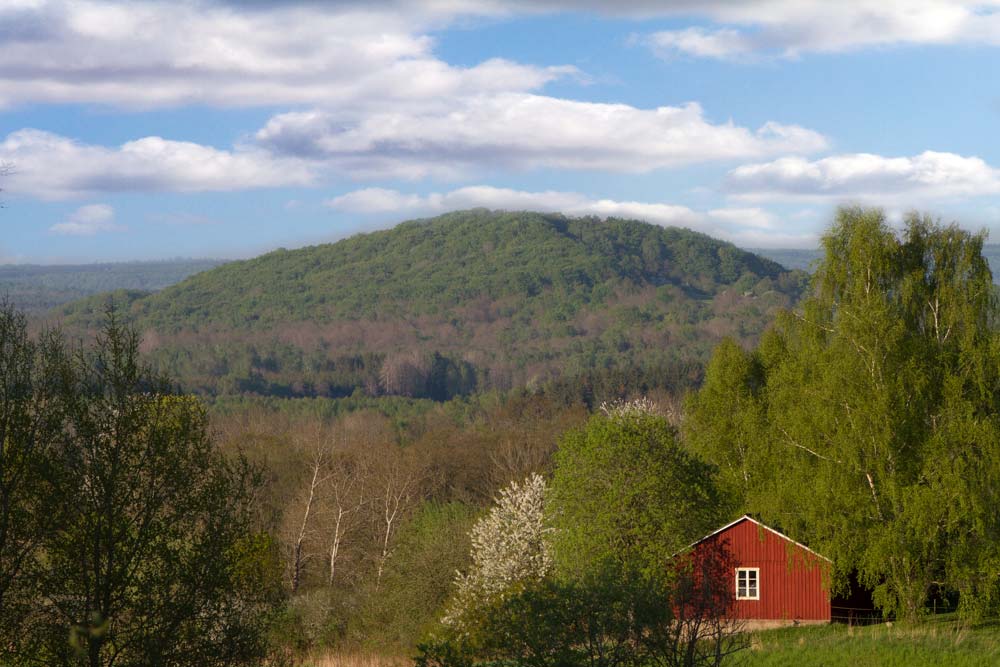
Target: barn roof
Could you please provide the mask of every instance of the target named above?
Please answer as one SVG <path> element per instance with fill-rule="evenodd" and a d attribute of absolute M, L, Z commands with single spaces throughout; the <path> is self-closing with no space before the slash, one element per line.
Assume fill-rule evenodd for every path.
<path fill-rule="evenodd" d="M 822 559 L 832 563 L 832 560 L 816 552 L 805 545 L 792 539 L 779 531 L 764 524 L 748 515 L 745 515 L 739 518 L 703 537 L 688 546 L 688 549 L 692 548 L 708 539 L 721 533 L 744 521 L 749 521 L 760 527 L 797 546 Z"/>

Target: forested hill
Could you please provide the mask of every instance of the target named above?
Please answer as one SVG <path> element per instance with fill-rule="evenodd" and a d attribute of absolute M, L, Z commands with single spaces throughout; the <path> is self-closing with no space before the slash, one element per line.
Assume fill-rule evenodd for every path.
<path fill-rule="evenodd" d="M 790 305 L 803 285 L 803 274 L 699 233 L 624 220 L 573 219 L 555 215 L 474 210 L 403 223 L 392 229 L 292 251 L 279 250 L 248 261 L 232 262 L 193 276 L 156 294 L 119 294 L 119 300 L 145 336 L 147 349 L 192 389 L 208 392 L 339 396 L 359 391 L 440 398 L 485 389 L 544 383 L 560 377 L 615 373 L 692 373 L 722 334 L 750 340 L 759 334 L 777 307 Z M 93 327 L 106 300 L 104 296 L 74 303 L 57 311 L 67 325 Z"/>

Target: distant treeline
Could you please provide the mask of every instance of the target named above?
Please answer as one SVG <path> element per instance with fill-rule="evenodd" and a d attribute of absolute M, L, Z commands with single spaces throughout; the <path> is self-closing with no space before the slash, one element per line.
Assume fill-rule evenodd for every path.
<path fill-rule="evenodd" d="M 70 265 L 32 265 L 24 264 L 0 265 L 0 296 L 6 295 L 15 306 L 26 312 L 40 313 L 51 308 L 95 294 L 121 289 L 156 291 L 181 281 L 191 275 L 220 265 L 225 260 L 205 259 L 174 259 L 176 260 Z"/>

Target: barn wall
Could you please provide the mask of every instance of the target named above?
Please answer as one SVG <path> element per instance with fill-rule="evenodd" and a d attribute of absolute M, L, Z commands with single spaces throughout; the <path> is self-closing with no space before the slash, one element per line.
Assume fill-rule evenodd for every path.
<path fill-rule="evenodd" d="M 827 562 L 792 542 L 748 520 L 744 520 L 707 539 L 703 545 L 725 541 L 738 567 L 760 567 L 760 600 L 736 600 L 736 614 L 738 618 L 795 621 L 829 621 L 831 614 L 829 593 L 823 577 Z M 735 569 L 732 575 L 735 588 Z"/>

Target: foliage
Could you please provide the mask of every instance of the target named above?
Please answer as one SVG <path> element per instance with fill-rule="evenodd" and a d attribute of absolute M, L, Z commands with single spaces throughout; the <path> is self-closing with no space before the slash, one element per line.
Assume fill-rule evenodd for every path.
<path fill-rule="evenodd" d="M 473 210 L 402 224 L 396 228 L 293 251 L 280 250 L 248 261 L 230 262 L 151 295 L 123 294 L 129 316 L 143 333 L 152 360 L 191 391 L 208 395 L 253 395 L 342 398 L 360 392 L 367 396 L 393 395 L 442 400 L 488 390 L 544 387 L 561 378 L 573 378 L 565 391 L 594 378 L 599 400 L 618 397 L 625 382 L 681 387 L 699 379 L 689 371 L 707 358 L 712 342 L 727 334 L 754 341 L 776 308 L 789 305 L 799 295 L 804 274 L 784 272 L 778 265 L 695 232 L 629 221 Z M 67 305 L 53 313 L 67 325 L 90 331 L 99 325 L 106 295 Z"/>
<path fill-rule="evenodd" d="M 66 514 L 63 499 L 60 495 L 60 478 L 56 447 L 62 416 L 58 400 L 63 391 L 67 360 L 59 336 L 49 331 L 37 341 L 28 336 L 26 318 L 7 301 L 0 304 L 0 636 L 5 638 L 0 644 L 0 662 L 8 648 L 21 638 L 37 599 L 37 580 L 36 561 L 43 543 L 59 526 Z"/>
<path fill-rule="evenodd" d="M 440 666 L 503 662 L 541 667 L 549 665 L 716 665 L 743 648 L 733 621 L 732 561 L 724 546 L 678 555 L 683 542 L 715 525 L 719 511 L 711 467 L 686 454 L 675 442 L 673 432 L 655 401 L 643 398 L 606 404 L 584 427 L 567 432 L 559 443 L 553 484 L 547 493 L 544 479 L 538 474 L 504 488 L 491 512 L 473 527 L 472 568 L 457 578 L 457 591 L 438 633 L 419 647 L 418 665 Z"/>
<path fill-rule="evenodd" d="M 743 350 L 734 340 L 726 338 L 716 348 L 706 370 L 704 382 L 700 390 L 688 396 L 683 424 L 684 443 L 694 452 L 719 466 L 719 484 L 740 504 L 745 504 L 752 476 L 764 475 L 757 464 L 764 426 L 764 410 L 759 395 L 763 382 L 760 358 Z"/>
<path fill-rule="evenodd" d="M 475 519 L 474 508 L 458 502 L 444 503 L 426 502 L 401 529 L 393 557 L 389 563 L 379 591 L 370 596 L 360 611 L 354 630 L 365 644 L 383 651 L 392 648 L 409 651 L 438 621 L 440 613 L 452 592 L 452 579 L 456 571 L 469 565 L 469 532 Z"/>
<path fill-rule="evenodd" d="M 917 618 L 934 583 L 961 592 L 964 612 L 987 613 L 996 597 L 1000 539 L 1000 519 L 996 512 L 1000 475 L 1000 338 L 996 332 L 997 310 L 991 274 L 982 255 L 983 237 L 912 214 L 899 236 L 891 230 L 880 210 L 845 208 L 823 240 L 825 255 L 813 279 L 812 293 L 799 312 L 785 314 L 750 356 L 729 345 L 721 347 L 699 395 L 689 404 L 691 446 L 728 472 L 731 483 L 743 476 L 746 507 L 803 540 L 834 560 L 842 577 L 856 569 L 862 584 L 873 589 L 880 607 L 905 619 Z"/>
<path fill-rule="evenodd" d="M 138 361 L 136 333 L 121 327 L 111 312 L 102 335 L 92 348 L 77 351 L 65 366 L 55 399 L 32 407 L 56 415 L 51 474 L 32 494 L 53 494 L 64 511 L 56 515 L 58 523 L 42 536 L 29 573 L 34 607 L 22 629 L 24 646 L 1 644 L 11 664 L 90 665 L 256 665 L 265 656 L 267 623 L 281 596 L 276 550 L 271 539 L 255 531 L 251 500 L 259 485 L 257 472 L 240 459 L 223 459 L 208 438 L 205 412 L 194 398 L 172 395 L 166 383 Z M 44 498 L 28 496 L 15 499 L 28 515 L 45 510 Z"/>
<path fill-rule="evenodd" d="M 330 403 L 319 399 L 247 401 L 248 411 L 239 413 L 230 402 L 225 413 L 214 411 L 213 425 L 222 451 L 242 451 L 266 472 L 267 483 L 254 499 L 259 513 L 280 542 L 289 588 L 297 543 L 301 544 L 300 585 L 275 633 L 295 654 L 333 646 L 340 652 L 392 647 L 408 653 L 430 621 L 440 619 L 457 570 L 467 571 L 470 560 L 469 530 L 500 490 L 534 470 L 550 471 L 555 439 L 562 432 L 585 421 L 587 412 L 582 405 L 567 407 L 547 396 L 515 392 L 508 395 L 487 394 L 440 403 L 399 398 L 365 399 L 362 409 L 316 414 L 310 408 Z M 393 524 L 385 550 L 385 500 L 395 462 L 398 481 L 416 479 Z M 313 509 L 303 522 L 317 452 L 320 456 Z M 267 406 L 307 402 L 309 410 L 271 410 Z M 330 564 L 336 543 L 336 575 L 331 577 Z M 385 553 L 381 582 L 377 571 Z"/>
<path fill-rule="evenodd" d="M 514 482 L 502 490 L 489 514 L 476 522 L 471 531 L 472 563 L 468 571 L 457 575 L 455 596 L 444 619 L 445 624 L 461 626 L 464 618 L 469 612 L 488 605 L 519 585 L 544 579 L 553 565 L 549 543 L 551 530 L 544 516 L 546 485 L 544 479 L 535 472 L 522 482 Z"/>
<path fill-rule="evenodd" d="M 722 579 L 699 579 L 679 570 L 677 578 L 667 576 L 666 567 L 652 576 L 609 563 L 602 570 L 594 570 L 577 579 L 548 578 L 525 581 L 507 595 L 469 612 L 460 629 L 451 629 L 421 645 L 416 664 L 422 667 L 448 667 L 501 662 L 532 667 L 556 667 L 586 665 L 593 667 L 716 667 L 745 646 L 729 623 L 730 580 L 728 567 Z M 713 604 L 718 598 L 723 600 L 722 608 Z M 699 592 L 711 589 L 707 596 Z"/>
<path fill-rule="evenodd" d="M 558 569 L 573 577 L 615 562 L 650 574 L 663 567 L 677 551 L 721 524 L 728 514 L 715 483 L 715 469 L 682 449 L 665 417 L 628 405 L 608 413 L 594 415 L 585 426 L 565 433 L 554 456 L 556 465 L 550 493 L 551 518 L 554 526 L 553 545 Z"/>
<path fill-rule="evenodd" d="M 482 295 L 498 301 L 510 296 L 533 297 L 553 288 L 585 302 L 598 296 L 610 278 L 659 284 L 685 282 L 705 291 L 737 280 L 746 272 L 776 278 L 782 270 L 775 264 L 695 232 L 613 219 L 603 222 L 593 218 L 576 219 L 530 213 L 493 213 L 475 210 L 448 214 L 431 220 L 402 223 L 392 230 L 355 236 L 335 244 L 277 251 L 252 260 L 232 262 L 195 276 L 154 296 L 138 306 L 148 324 L 162 329 L 220 324 L 259 326 L 304 318 L 357 318 L 404 308 L 419 316 Z"/>

